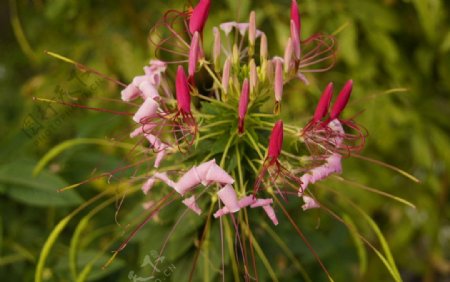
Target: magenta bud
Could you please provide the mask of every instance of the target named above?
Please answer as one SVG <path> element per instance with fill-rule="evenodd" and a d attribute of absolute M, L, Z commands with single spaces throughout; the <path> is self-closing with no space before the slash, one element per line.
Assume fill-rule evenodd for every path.
<path fill-rule="evenodd" d="M 186 114 L 191 113 L 190 104 L 190 98 L 191 100 L 188 81 L 183 67 L 180 65 L 177 70 L 176 83 L 176 97 L 178 105 L 178 110 Z"/>
<path fill-rule="evenodd" d="M 199 33 L 195 32 L 192 38 L 192 39 L 189 52 L 188 69 L 188 73 L 190 78 L 192 78 L 196 70 L 197 63 L 199 58 Z"/>
<path fill-rule="evenodd" d="M 244 124 L 245 114 L 246 116 L 249 100 L 249 84 L 248 79 L 245 79 L 243 83 L 241 94 L 239 101 L 238 112 L 239 120 L 238 129 L 239 133 L 243 133 L 244 129 Z"/>
<path fill-rule="evenodd" d="M 268 156 L 268 157 L 272 158 L 277 159 L 281 153 L 282 146 L 283 140 L 283 124 L 282 120 L 278 120 L 275 124 L 272 130 L 269 141 Z"/>
<path fill-rule="evenodd" d="M 301 24 L 299 10 L 298 5 L 296 0 L 292 0 L 291 5 L 291 9 L 290 13 L 291 21 L 295 22 L 294 23 L 299 36 L 300 37 L 301 28 Z"/>
<path fill-rule="evenodd" d="M 325 89 L 322 94 L 318 104 L 317 106 L 313 117 L 313 121 L 316 122 L 320 121 L 327 113 L 331 100 L 333 93 L 333 84 L 334 83 L 330 82 Z"/>
<path fill-rule="evenodd" d="M 209 0 L 200 0 L 196 7 L 193 10 L 189 23 L 189 31 L 193 34 L 196 32 L 202 33 L 205 24 L 208 17 L 210 6 L 211 1 Z"/>
<path fill-rule="evenodd" d="M 333 120 L 339 117 L 340 114 L 343 110 L 348 102 L 350 95 L 352 91 L 353 82 L 354 81 L 350 80 L 346 82 L 346 83 L 339 94 L 331 110 L 330 116 L 330 120 Z"/>

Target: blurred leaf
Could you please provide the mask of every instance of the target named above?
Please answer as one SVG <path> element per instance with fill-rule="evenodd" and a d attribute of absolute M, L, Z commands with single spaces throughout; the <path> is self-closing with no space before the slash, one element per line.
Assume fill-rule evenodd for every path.
<path fill-rule="evenodd" d="M 72 206 L 81 204 L 84 200 L 74 191 L 69 191 L 62 193 L 58 193 L 57 189 L 68 185 L 65 181 L 59 177 L 47 171 L 45 171 L 37 177 L 32 177 L 32 171 L 35 164 L 27 161 L 17 161 L 0 167 L 0 183 L 4 184 L 7 190 L 6 193 L 11 197 L 18 201 L 28 204 L 38 206 Z"/>

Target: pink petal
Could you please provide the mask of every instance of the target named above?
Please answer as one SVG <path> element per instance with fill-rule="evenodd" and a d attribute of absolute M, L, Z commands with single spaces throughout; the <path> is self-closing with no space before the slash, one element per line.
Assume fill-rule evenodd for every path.
<path fill-rule="evenodd" d="M 241 199 L 240 198 L 238 205 L 239 203 L 240 208 L 244 208 L 251 205 L 257 201 L 255 197 L 252 195 L 250 195 L 245 197 Z"/>
<path fill-rule="evenodd" d="M 182 66 L 178 66 L 178 67 L 176 79 L 176 97 L 178 106 L 178 110 L 179 110 L 186 114 L 191 113 L 190 104 L 190 98 L 191 100 L 188 81 L 186 75 Z"/>
<path fill-rule="evenodd" d="M 146 118 L 150 118 L 155 116 L 157 112 L 159 106 L 157 102 L 156 102 L 152 99 L 146 99 L 139 109 L 138 110 L 133 117 L 133 120 L 137 123 L 142 123 Z"/>
<path fill-rule="evenodd" d="M 189 191 L 193 189 L 201 183 L 201 180 L 198 175 L 195 166 L 188 171 L 179 179 L 174 188 L 179 194 L 183 195 Z"/>
<path fill-rule="evenodd" d="M 137 99 L 140 95 L 140 91 L 137 86 L 136 86 L 133 84 L 129 84 L 126 88 L 121 91 L 121 99 L 126 102 L 128 102 Z"/>
<path fill-rule="evenodd" d="M 302 204 L 302 209 L 305 211 L 309 209 L 319 208 L 320 206 L 313 198 L 306 195 L 304 195 L 303 198 L 305 204 L 303 206 Z"/>
<path fill-rule="evenodd" d="M 273 203 L 273 199 L 256 199 L 256 200 L 252 205 L 251 203 L 251 208 L 260 207 L 268 205 L 271 205 Z"/>
<path fill-rule="evenodd" d="M 145 194 L 149 193 L 148 192 L 153 186 L 155 182 L 155 179 L 152 177 L 151 177 L 143 184 L 142 189 L 143 193 Z"/>
<path fill-rule="evenodd" d="M 265 205 L 264 207 L 263 205 L 263 208 L 269 218 L 270 218 L 274 225 L 278 225 L 278 221 L 275 213 L 273 207 L 269 205 Z"/>
<path fill-rule="evenodd" d="M 233 213 L 239 211 L 240 209 L 236 192 L 230 184 L 228 184 L 221 188 L 217 193 L 219 197 L 224 204 L 231 213 Z"/>
<path fill-rule="evenodd" d="M 156 100 L 159 100 L 160 98 L 159 94 L 155 86 L 151 84 L 151 82 L 147 80 L 147 81 L 142 82 L 139 86 L 139 90 L 141 90 L 141 97 L 144 99 L 148 99 L 148 98 Z"/>
<path fill-rule="evenodd" d="M 150 123 L 146 123 L 143 125 L 137 128 L 133 131 L 130 133 L 130 137 L 133 138 L 138 136 L 142 134 L 148 134 L 155 128 L 157 124 L 152 122 Z"/>
<path fill-rule="evenodd" d="M 207 173 L 206 177 L 202 180 L 215 183 L 226 184 L 232 184 L 234 183 L 234 179 L 225 171 L 219 166 L 218 165 L 214 163 L 210 168 Z"/>
<path fill-rule="evenodd" d="M 195 196 L 194 195 L 182 201 L 182 203 L 186 205 L 186 206 L 197 214 L 200 215 L 202 211 L 201 210 L 196 202 Z"/>

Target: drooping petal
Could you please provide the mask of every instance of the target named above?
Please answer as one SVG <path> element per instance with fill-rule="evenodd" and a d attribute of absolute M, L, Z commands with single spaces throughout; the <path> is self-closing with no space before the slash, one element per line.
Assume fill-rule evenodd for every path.
<path fill-rule="evenodd" d="M 303 196 L 304 205 L 302 205 L 302 209 L 305 211 L 309 209 L 320 208 L 320 206 L 313 198 L 306 195 Z"/>
<path fill-rule="evenodd" d="M 353 82 L 354 81 L 350 80 L 349 81 L 348 80 L 339 94 L 331 110 L 330 116 L 330 120 L 332 120 L 338 118 L 340 114 L 343 110 L 347 104 L 351 93 L 352 91 Z"/>
<path fill-rule="evenodd" d="M 262 206 L 267 215 L 271 221 L 272 221 L 274 225 L 278 225 L 278 220 L 276 216 L 275 212 L 272 206 L 270 205 L 264 205 L 266 206 Z"/>
<path fill-rule="evenodd" d="M 201 213 L 202 212 L 197 203 L 194 195 L 188 198 L 183 200 L 182 203 L 186 205 L 186 206 L 197 214 L 200 215 Z"/>
<path fill-rule="evenodd" d="M 207 173 L 204 179 L 201 179 L 210 183 L 230 184 L 234 184 L 234 179 L 224 170 L 221 167 L 214 163 L 210 168 Z"/>
<path fill-rule="evenodd" d="M 178 107 L 178 110 L 186 114 L 191 113 L 190 104 L 190 100 L 191 100 L 188 81 L 183 67 L 180 65 L 178 67 L 176 79 L 176 95 Z"/>
<path fill-rule="evenodd" d="M 148 98 L 156 100 L 160 100 L 160 96 L 156 88 L 150 81 L 147 80 L 139 84 L 139 90 L 141 91 L 141 95 L 144 99 L 148 99 Z"/>
<path fill-rule="evenodd" d="M 151 99 L 146 99 L 142 105 L 140 107 L 133 117 L 133 120 L 137 123 L 145 123 L 144 121 L 149 118 L 154 117 L 157 113 L 157 111 L 159 106 L 158 104 L 155 100 Z"/>
<path fill-rule="evenodd" d="M 208 17 L 211 1 L 209 0 L 200 0 L 196 7 L 193 10 L 189 23 L 189 30 L 192 35 L 196 32 L 202 33 L 204 27 L 207 19 Z"/>
<path fill-rule="evenodd" d="M 217 192 L 218 196 L 227 208 L 229 212 L 233 213 L 239 211 L 240 207 L 238 201 L 237 195 L 232 185 L 228 184 L 222 188 Z"/>

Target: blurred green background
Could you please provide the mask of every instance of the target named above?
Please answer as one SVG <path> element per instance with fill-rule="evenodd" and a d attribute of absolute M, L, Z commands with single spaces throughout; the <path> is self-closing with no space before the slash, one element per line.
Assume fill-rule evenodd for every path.
<path fill-rule="evenodd" d="M 122 150 L 108 146 L 77 146 L 66 151 L 51 162 L 38 177 L 32 177 L 32 171 L 38 160 L 51 148 L 65 140 L 76 138 L 118 138 L 127 131 L 127 118 L 34 101 L 32 97 L 50 98 L 67 97 L 77 98 L 80 104 L 121 109 L 121 105 L 101 100 L 107 97 L 119 97 L 120 88 L 93 75 L 76 71 L 72 66 L 45 55 L 45 50 L 59 53 L 123 81 L 130 81 L 153 56 L 147 40 L 149 30 L 166 9 L 182 9 L 188 5 L 187 1 L 138 0 L 128 1 L 12 0 L 0 2 L 0 212 L 0 281 L 29 281 L 33 279 L 39 254 L 46 239 L 57 223 L 82 203 L 110 186 L 104 181 L 99 180 L 70 192 L 56 193 L 56 189 L 87 178 L 97 167 L 106 170 L 125 164 Z M 347 187 L 344 183 L 328 182 L 357 202 L 378 223 L 390 246 L 404 281 L 450 281 L 450 207 L 449 203 L 450 131 L 450 2 L 444 0 L 300 0 L 304 37 L 319 31 L 336 34 L 339 46 L 337 64 L 331 71 L 310 76 L 311 86 L 305 87 L 299 83 L 289 87 L 286 104 L 292 119 L 314 105 L 320 92 L 329 80 L 340 86 L 351 77 L 356 83 L 348 115 L 362 112 L 357 119 L 370 133 L 363 155 L 382 161 L 405 170 L 421 180 L 419 185 L 397 173 L 369 162 L 352 158 L 344 160 L 344 177 L 404 198 L 416 205 L 415 209 L 370 193 Z M 143 256 L 156 248 L 145 244 L 159 236 L 142 231 L 136 239 L 107 270 L 100 270 L 116 243 L 110 243 L 114 233 L 121 237 L 128 232 L 113 221 L 116 208 L 113 204 L 103 209 L 86 224 L 79 248 L 79 269 L 85 266 L 101 252 L 88 279 L 95 281 L 131 281 L 128 277 L 130 270 L 138 270 Z M 319 229 L 315 229 L 318 213 L 309 217 L 300 212 L 299 222 L 337 281 L 391 281 L 389 274 L 372 250 L 367 252 L 367 270 L 359 271 L 361 260 L 349 234 L 338 222 L 323 217 Z M 280 53 L 290 30 L 287 22 L 290 0 L 272 0 L 213 1 L 206 32 L 214 25 L 229 20 L 246 20 L 250 10 L 256 10 L 259 28 L 269 34 L 271 55 Z M 62 232 L 50 254 L 43 272 L 45 281 L 72 281 L 68 269 L 71 240 L 82 217 L 78 215 Z M 325 281 L 320 269 L 297 237 L 292 238 L 290 225 L 276 230 L 302 262 L 313 281 Z M 183 277 L 183 241 L 175 242 L 165 259 L 177 267 L 170 277 L 175 282 Z M 289 268 L 289 262 L 281 258 L 274 261 L 280 281 L 302 281 L 299 273 Z M 118 221 L 127 223 L 138 211 L 142 197 L 138 195 L 126 199 Z"/>

